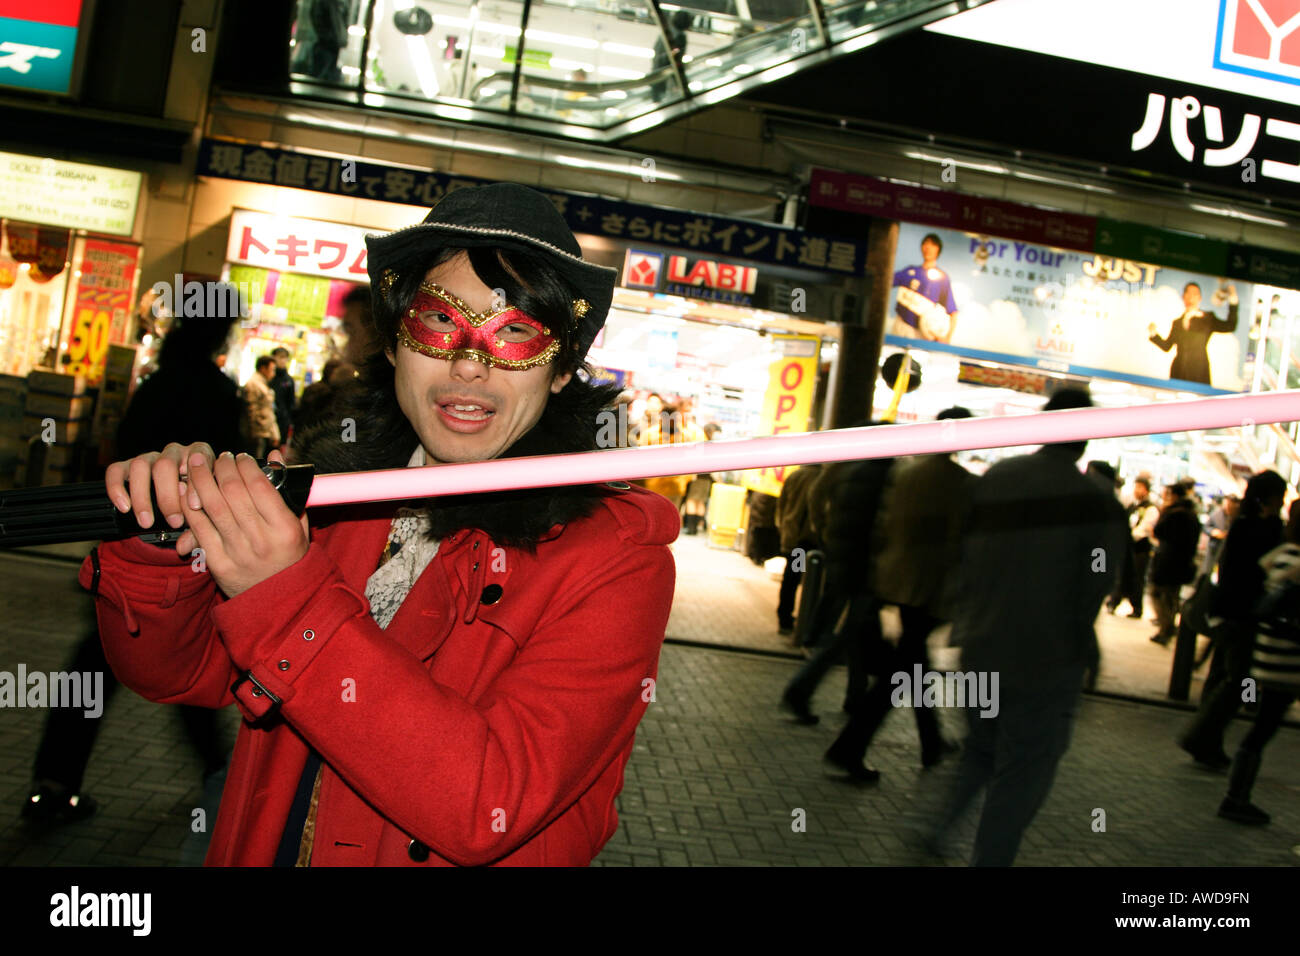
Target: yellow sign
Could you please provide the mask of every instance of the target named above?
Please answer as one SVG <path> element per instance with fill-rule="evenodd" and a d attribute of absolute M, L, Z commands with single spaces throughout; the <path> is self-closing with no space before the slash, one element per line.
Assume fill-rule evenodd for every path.
<path fill-rule="evenodd" d="M 816 336 L 776 335 L 771 337 L 779 354 L 771 365 L 759 436 L 804 433 L 812 413 L 817 379 L 820 341 Z M 779 495 L 784 479 L 794 466 L 776 466 L 743 472 L 743 483 L 746 488 L 774 496 Z"/>

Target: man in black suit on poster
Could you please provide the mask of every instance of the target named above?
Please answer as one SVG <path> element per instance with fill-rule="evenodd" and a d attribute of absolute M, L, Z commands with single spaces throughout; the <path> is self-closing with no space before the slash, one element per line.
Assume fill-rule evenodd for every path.
<path fill-rule="evenodd" d="M 1174 320 L 1167 336 L 1159 337 L 1155 323 L 1148 325 L 1149 340 L 1163 351 L 1176 350 L 1170 369 L 1170 378 L 1210 385 L 1211 379 L 1207 345 L 1209 337 L 1216 332 L 1231 333 L 1236 330 L 1238 317 L 1238 299 L 1235 286 L 1228 286 L 1228 318 L 1221 320 L 1214 314 L 1198 309 L 1203 294 L 1198 284 L 1190 282 L 1185 286 L 1183 297 L 1185 308 L 1184 314 Z"/>

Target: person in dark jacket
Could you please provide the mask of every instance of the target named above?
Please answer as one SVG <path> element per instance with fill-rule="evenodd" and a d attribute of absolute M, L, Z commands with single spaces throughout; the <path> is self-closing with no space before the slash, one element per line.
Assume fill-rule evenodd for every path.
<path fill-rule="evenodd" d="M 682 64 L 687 44 L 687 32 L 693 18 L 689 11 L 680 9 L 664 20 L 664 34 L 655 40 L 651 68 L 652 74 L 657 74 L 671 66 Z M 651 96 L 657 101 L 662 100 L 670 89 L 678 90 L 676 80 L 663 79 L 651 85 Z"/>
<path fill-rule="evenodd" d="M 872 590 L 883 603 L 897 605 L 902 631 L 888 671 L 910 675 L 918 664 L 923 674 L 931 671 L 926 642 L 930 633 L 952 617 L 949 599 L 952 573 L 960 553 L 962 524 L 966 516 L 974 477 L 948 454 L 940 453 L 900 462 L 893 470 L 879 511 L 872 568 Z M 838 752 L 861 759 L 892 708 L 893 686 L 889 681 L 876 681 L 866 693 L 835 745 Z M 931 767 L 956 747 L 944 741 L 934 709 L 914 707 L 923 767 Z M 952 420 L 972 417 L 968 409 L 958 406 L 941 411 L 936 420 Z"/>
<path fill-rule="evenodd" d="M 206 440 L 216 451 L 247 452 L 239 427 L 243 409 L 238 387 L 217 364 L 218 358 L 226 352 L 233 319 L 187 317 L 178 318 L 161 346 L 158 370 L 139 385 L 129 402 L 118 429 L 116 440 L 118 457 L 130 458 L 158 447 L 159 438 L 184 444 Z"/>
<path fill-rule="evenodd" d="M 1203 768 L 1223 772 L 1232 764 L 1222 745 L 1225 730 L 1241 704 L 1242 682 L 1248 677 L 1255 634 L 1254 609 L 1263 592 L 1265 573 L 1259 561 L 1282 542 L 1283 526 L 1279 517 L 1287 487 L 1286 481 L 1273 471 L 1261 471 L 1248 481 L 1238 518 L 1234 520 L 1220 555 L 1218 583 L 1211 599 L 1209 615 L 1212 624 L 1220 618 L 1215 630 L 1215 649 L 1195 719 L 1178 744 Z"/>
<path fill-rule="evenodd" d="M 756 565 L 763 565 L 766 561 L 780 553 L 780 536 L 776 521 L 777 496 L 769 495 L 752 489 L 747 496 L 749 514 L 746 528 L 745 547 L 746 556 Z M 655 488 L 648 482 L 647 487 Z"/>
<path fill-rule="evenodd" d="M 877 513 L 894 459 L 880 459 L 841 463 L 825 466 L 809 492 L 813 531 L 821 541 L 826 557 L 825 583 L 814 621 L 812 642 L 818 649 L 786 686 L 781 705 L 803 723 L 813 724 L 819 719 L 810 710 L 811 697 L 829 668 L 847 655 L 850 674 L 844 707 L 852 708 L 865 691 L 872 669 L 883 660 L 879 615 L 880 605 L 869 587 L 869 571 Z M 859 782 L 874 782 L 880 777 L 876 771 L 834 749 L 826 758 Z M 847 608 L 848 614 L 844 624 L 838 631 L 835 626 Z"/>
<path fill-rule="evenodd" d="M 282 346 L 273 350 L 271 354 L 276 363 L 276 372 L 269 385 L 275 397 L 275 412 L 277 424 L 279 428 L 281 445 L 287 445 L 290 440 L 290 427 L 296 411 L 296 385 L 288 370 L 291 360 L 290 352 Z"/>
<path fill-rule="evenodd" d="M 785 478 L 777 504 L 776 519 L 781 539 L 781 548 L 787 559 L 782 579 L 777 612 L 779 631 L 783 636 L 793 633 L 795 622 L 795 599 L 806 568 L 807 553 L 820 547 L 812 530 L 809 508 L 810 489 L 822 470 L 818 463 L 799 467 Z"/>
<path fill-rule="evenodd" d="M 347 6 L 344 0 L 302 0 L 299 5 L 294 40 L 294 53 L 292 59 L 292 72 L 306 75 L 329 82 L 339 82 L 342 77 L 338 57 L 347 42 Z"/>
<path fill-rule="evenodd" d="M 1177 621 L 1182 586 L 1193 581 L 1196 571 L 1196 550 L 1201 531 L 1200 523 L 1184 484 L 1177 483 L 1167 486 L 1164 492 L 1163 509 L 1151 535 L 1156 543 L 1151 563 L 1152 595 L 1160 628 L 1151 638 L 1152 642 L 1165 646 L 1177 634 Z"/>
<path fill-rule="evenodd" d="M 1285 543 L 1267 554 L 1260 563 L 1266 572 L 1267 610 L 1262 614 L 1252 660 L 1251 676 L 1256 679 L 1259 689 L 1258 711 L 1252 727 L 1240 744 L 1232 766 L 1228 791 L 1217 812 L 1220 817 L 1251 825 L 1265 825 L 1270 822 L 1270 814 L 1250 802 L 1251 792 L 1262 761 L 1263 749 L 1276 733 L 1300 692 L 1300 498 L 1291 504 Z"/>
<path fill-rule="evenodd" d="M 962 668 L 990 684 L 989 707 L 978 709 L 966 698 L 967 737 L 957 778 L 929 846 L 942 855 L 947 835 L 982 788 L 988 786 L 974 843 L 973 866 L 1009 866 L 1015 860 L 1022 836 L 1051 790 L 1059 762 L 1067 751 L 1086 672 L 1100 663 L 1094 623 L 1126 543 L 1123 513 L 1113 494 L 1077 469 L 1087 442 L 1049 444 L 1035 453 L 1003 459 L 972 484 L 971 507 L 956 573 L 958 578 L 952 643 L 962 648 Z M 1091 406 L 1087 393 L 1065 388 L 1049 399 L 1044 411 Z"/>
<path fill-rule="evenodd" d="M 128 403 L 116 436 L 118 457 L 134 457 L 171 442 L 188 443 L 207 441 L 216 452 L 246 452 L 240 433 L 242 406 L 237 385 L 224 374 L 216 362 L 226 353 L 234 318 L 180 317 L 164 339 L 159 356 L 159 369 L 138 386 Z M 52 707 L 34 763 L 32 787 L 22 809 L 25 820 L 39 824 L 71 822 L 94 814 L 98 805 L 94 798 L 81 792 L 85 770 L 102 722 L 84 718 L 78 710 Z M 187 735 L 203 761 L 205 778 L 215 778 L 225 766 L 227 750 L 220 738 L 214 709 L 181 705 L 180 712 Z M 66 673 L 104 673 L 103 706 L 108 704 L 119 685 L 106 659 L 97 627 L 87 632 L 74 651 Z"/>

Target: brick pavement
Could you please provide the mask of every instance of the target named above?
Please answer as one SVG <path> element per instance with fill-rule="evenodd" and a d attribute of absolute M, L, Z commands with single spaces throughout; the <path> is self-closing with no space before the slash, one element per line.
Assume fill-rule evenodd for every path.
<path fill-rule="evenodd" d="M 860 788 L 826 774 L 820 756 L 845 718 L 836 710 L 845 686 L 842 668 L 833 670 L 815 700 L 824 724 L 807 728 L 784 720 L 773 705 L 796 662 L 751 654 L 668 644 L 664 651 L 656 697 L 640 730 L 619 803 L 623 824 L 595 865 L 891 865 L 930 862 L 911 851 L 913 831 L 927 820 L 952 772 L 952 764 L 921 772 L 910 714 L 891 715 L 868 759 L 885 774 L 878 787 Z M 1300 859 L 1300 731 L 1285 728 L 1268 749 L 1256 801 L 1275 815 L 1273 825 L 1260 829 L 1243 828 L 1213 816 L 1226 780 L 1195 770 L 1171 742 L 1186 715 L 1166 708 L 1091 697 L 1084 703 L 1074 740 L 1047 804 L 1027 836 L 1018 862 L 1029 865 L 1295 865 Z M 200 761 L 189 751 L 175 713 L 122 691 L 108 710 L 87 774 L 86 790 L 102 802 L 101 811 L 88 821 L 35 835 L 18 818 L 45 712 L 22 709 L 0 709 L 0 865 L 174 865 L 200 859 L 203 839 L 191 832 L 191 813 L 203 804 Z M 85 621 L 89 600 L 74 583 L 74 566 L 0 555 L 0 669 L 58 670 Z M 954 736 L 960 732 L 960 715 L 944 710 L 939 717 Z M 1107 811 L 1106 833 L 1091 831 L 1095 807 Z M 228 709 L 221 720 L 232 742 L 239 715 Z M 968 852 L 973 820 L 959 834 L 958 849 Z M 796 809 L 806 812 L 806 833 L 791 829 Z M 1230 745 L 1244 733 L 1247 724 L 1238 720 L 1231 731 Z"/>

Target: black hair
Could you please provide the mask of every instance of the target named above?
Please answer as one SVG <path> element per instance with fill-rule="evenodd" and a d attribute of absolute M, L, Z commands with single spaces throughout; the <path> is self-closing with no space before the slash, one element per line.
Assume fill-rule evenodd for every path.
<path fill-rule="evenodd" d="M 941 411 L 936 417 L 936 421 L 960 419 L 965 419 L 973 417 L 973 413 L 969 409 L 962 406 L 954 406 Z"/>
<path fill-rule="evenodd" d="M 1041 411 L 1049 411 L 1088 408 L 1093 407 L 1093 403 L 1088 392 L 1082 389 L 1072 388 L 1064 388 L 1055 392 L 1043 406 Z"/>
<path fill-rule="evenodd" d="M 341 303 L 345 308 L 351 306 L 360 306 L 368 316 L 371 311 L 371 297 L 369 289 L 365 286 L 357 285 L 352 288 L 343 296 Z"/>
<path fill-rule="evenodd" d="M 1102 477 L 1111 483 L 1117 483 L 1117 472 L 1114 466 L 1109 462 L 1102 460 L 1093 460 L 1088 462 L 1086 470 L 1094 473 Z"/>
<path fill-rule="evenodd" d="M 1249 517 L 1259 517 L 1263 503 L 1269 499 L 1285 495 L 1287 487 L 1286 480 L 1272 470 L 1264 470 L 1251 477 L 1248 481 L 1241 503 L 1241 515 Z"/>
<path fill-rule="evenodd" d="M 936 233 L 930 233 L 925 235 L 921 241 L 921 247 L 928 242 L 936 244 L 939 248 L 940 253 L 942 253 L 943 245 L 942 239 Z"/>
<path fill-rule="evenodd" d="M 276 356 L 282 354 L 289 358 L 290 354 L 288 349 L 281 346 L 276 348 L 272 350 L 271 355 Z"/>
<path fill-rule="evenodd" d="M 1192 281 L 1185 284 L 1184 289 L 1184 293 L 1190 288 L 1194 287 L 1197 288 L 1199 294 L 1202 290 L 1198 283 Z"/>
<path fill-rule="evenodd" d="M 276 365 L 276 360 L 270 355 L 264 355 L 256 359 L 255 365 L 256 371 L 260 372 L 269 365 Z"/>
<path fill-rule="evenodd" d="M 1166 486 L 1166 491 L 1174 495 L 1175 498 L 1182 499 L 1186 498 L 1188 494 L 1188 488 L 1183 482 L 1175 482 Z"/>
<path fill-rule="evenodd" d="M 227 350 L 231 328 L 238 319 L 237 315 L 228 316 L 204 317 L 199 316 L 177 317 L 169 332 L 164 337 L 158 360 L 159 366 L 199 364 L 213 361 L 215 356 L 222 354 Z"/>

